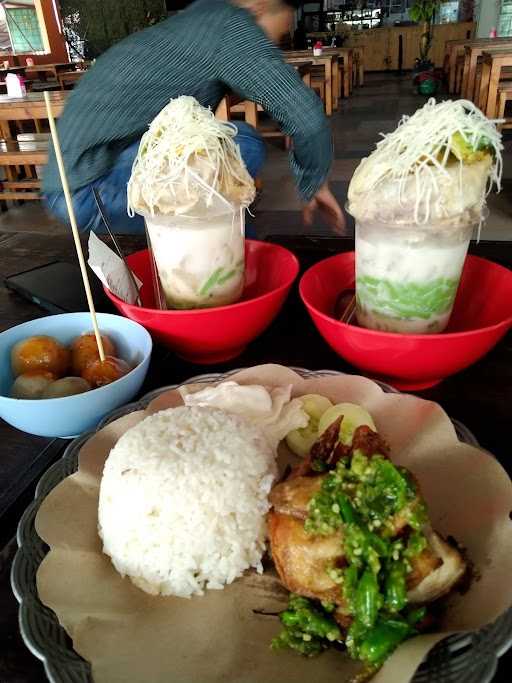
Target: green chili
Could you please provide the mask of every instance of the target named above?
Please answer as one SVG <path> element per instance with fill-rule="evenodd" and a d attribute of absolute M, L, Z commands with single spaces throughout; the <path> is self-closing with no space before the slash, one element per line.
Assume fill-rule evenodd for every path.
<path fill-rule="evenodd" d="M 375 624 L 380 606 L 379 586 L 375 574 L 368 568 L 363 574 L 357 586 L 355 597 L 355 611 L 356 617 L 366 628 L 370 628 Z"/>
<path fill-rule="evenodd" d="M 337 502 L 340 508 L 340 512 L 344 522 L 348 524 L 356 522 L 356 515 L 354 509 L 349 501 L 348 497 L 344 494 L 341 493 L 337 495 Z"/>
<path fill-rule="evenodd" d="M 387 574 L 385 584 L 385 607 L 392 613 L 396 613 L 403 609 L 407 603 L 406 574 L 406 569 L 403 562 L 393 562 Z"/>
<path fill-rule="evenodd" d="M 359 657 L 370 664 L 382 664 L 395 648 L 406 638 L 413 633 L 410 626 L 405 622 L 397 620 L 383 620 L 378 622 L 374 628 L 370 631 L 362 641 L 358 651 Z"/>

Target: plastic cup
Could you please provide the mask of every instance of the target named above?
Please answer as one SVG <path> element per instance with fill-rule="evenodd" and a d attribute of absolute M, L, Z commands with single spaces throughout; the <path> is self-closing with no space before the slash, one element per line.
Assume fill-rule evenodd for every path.
<path fill-rule="evenodd" d="M 166 216 L 144 217 L 162 289 L 169 308 L 181 309 L 205 308 L 235 303 L 240 297 L 244 288 L 245 266 L 245 214 L 243 209 L 238 208 L 230 212 L 200 217 L 178 216 Z"/>
<path fill-rule="evenodd" d="M 356 312 L 358 323 L 365 328 L 405 334 L 433 334 L 442 332 L 448 324 L 450 318 L 469 244 L 475 226 L 473 221 L 457 227 L 433 224 L 405 226 L 356 221 Z"/>

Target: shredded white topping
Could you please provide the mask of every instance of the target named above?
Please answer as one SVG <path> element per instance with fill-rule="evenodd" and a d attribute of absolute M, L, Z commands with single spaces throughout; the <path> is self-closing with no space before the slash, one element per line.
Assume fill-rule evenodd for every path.
<path fill-rule="evenodd" d="M 158 114 L 143 137 L 133 166 L 131 178 L 128 184 L 128 213 L 133 216 L 134 212 L 153 215 L 190 214 L 209 206 L 215 200 L 237 206 L 248 206 L 254 198 L 254 182 L 247 171 L 234 138 L 238 130 L 233 124 L 216 119 L 212 111 L 203 107 L 193 97 L 183 96 L 173 100 Z"/>
<path fill-rule="evenodd" d="M 440 183 L 448 176 L 447 165 L 454 163 L 454 157 L 458 159 L 460 170 L 459 190 L 463 194 L 462 177 L 462 167 L 465 162 L 456 146 L 458 134 L 474 151 L 483 148 L 492 155 L 492 162 L 489 168 L 485 197 L 494 186 L 499 192 L 501 185 L 503 144 L 496 126 L 499 121 L 490 120 L 471 102 L 466 100 L 448 101 L 436 103 L 435 99 L 431 99 L 411 116 L 404 116 L 395 131 L 387 135 L 377 144 L 377 149 L 360 165 L 365 167 L 366 190 L 370 192 L 384 182 L 391 180 L 400 183 L 399 194 L 401 201 L 405 186 L 413 174 L 415 178 L 415 204 L 414 219 L 417 224 L 427 223 L 430 216 L 432 200 L 441 197 Z M 486 198 L 482 196 L 482 206 Z"/>

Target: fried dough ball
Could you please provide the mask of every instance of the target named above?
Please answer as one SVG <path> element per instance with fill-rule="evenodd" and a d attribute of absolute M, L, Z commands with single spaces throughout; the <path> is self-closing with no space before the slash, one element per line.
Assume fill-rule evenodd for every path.
<path fill-rule="evenodd" d="M 81 376 L 95 388 L 100 387 L 112 383 L 128 373 L 131 369 L 129 365 L 123 360 L 113 356 L 107 356 L 103 363 L 99 358 L 88 365 Z"/>
<path fill-rule="evenodd" d="M 57 377 L 62 377 L 66 372 L 69 366 L 70 358 L 70 354 L 69 350 L 53 337 L 45 336 L 33 336 L 21 341 L 14 345 L 11 351 L 11 361 L 13 373 L 16 377 L 22 374 L 33 371 L 45 371 L 53 373 Z"/>
<path fill-rule="evenodd" d="M 70 348 L 71 352 L 71 369 L 74 376 L 81 376 L 88 365 L 92 362 L 99 359 L 99 354 L 97 346 L 95 333 L 86 333 L 76 338 L 72 343 Z M 101 335 L 105 354 L 107 356 L 116 356 L 117 352 L 115 345 L 109 337 L 105 335 Z"/>
<path fill-rule="evenodd" d="M 42 399 L 60 398 L 79 394 L 87 392 L 91 390 L 91 386 L 84 378 L 71 376 L 69 377 L 62 378 L 46 386 L 41 396 Z"/>
<path fill-rule="evenodd" d="M 56 380 L 56 376 L 52 373 L 45 371 L 33 370 L 18 376 L 13 385 L 11 391 L 11 397 L 18 399 L 37 399 L 41 398 L 44 391 Z"/>

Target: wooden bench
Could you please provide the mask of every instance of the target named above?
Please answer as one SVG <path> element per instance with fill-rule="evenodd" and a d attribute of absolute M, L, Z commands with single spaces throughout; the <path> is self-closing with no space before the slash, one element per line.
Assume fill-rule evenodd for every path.
<path fill-rule="evenodd" d="M 482 70 L 478 98 L 477 102 L 481 110 L 485 113 L 488 118 L 497 118 L 498 108 L 498 91 L 502 80 L 506 80 L 507 73 L 506 69 L 512 68 L 512 49 L 500 51 L 483 52 L 482 57 Z"/>
<path fill-rule="evenodd" d="M 455 78 L 453 94 L 461 95 L 463 86 L 464 62 L 464 55 L 459 55 L 456 60 L 455 71 Z"/>
<path fill-rule="evenodd" d="M 512 117 L 506 117 L 505 113 L 507 102 L 512 102 L 512 81 L 502 81 L 498 89 L 498 106 L 497 117 L 506 121 L 500 125 L 500 129 L 512 128 Z"/>
<path fill-rule="evenodd" d="M 477 73 L 481 65 L 483 52 L 488 52 L 501 51 L 512 47 L 512 39 L 493 39 L 492 42 L 488 39 L 484 40 L 481 39 L 468 42 L 464 47 L 464 66 L 462 92 L 462 97 L 476 102 L 476 94 L 478 91 L 476 87 Z"/>

